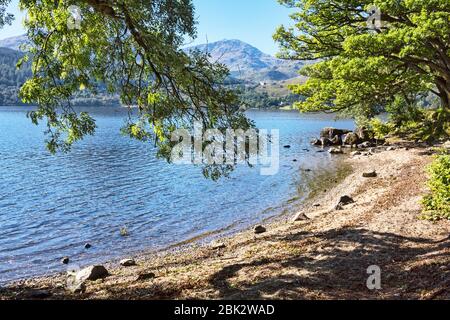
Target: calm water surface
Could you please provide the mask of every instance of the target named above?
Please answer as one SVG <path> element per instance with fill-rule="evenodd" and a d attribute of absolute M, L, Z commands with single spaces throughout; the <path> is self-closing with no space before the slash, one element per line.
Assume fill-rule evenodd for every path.
<path fill-rule="evenodd" d="M 66 270 L 59 260 L 64 256 L 70 256 L 71 262 L 83 265 L 131 255 L 142 250 L 157 250 L 218 230 L 223 234 L 233 232 L 285 211 L 294 209 L 292 199 L 299 198 L 298 190 L 302 186 L 301 169 L 333 166 L 333 161 L 328 153 L 318 153 L 309 144 L 309 140 L 317 135 L 323 126 L 353 128 L 353 122 L 349 120 L 334 121 L 333 116 L 315 115 L 301 115 L 296 112 L 274 112 L 252 111 L 247 114 L 260 128 L 280 130 L 280 145 L 290 144 L 293 148 L 280 150 L 280 172 L 274 176 L 261 176 L 257 168 L 240 167 L 229 177 L 216 182 L 204 179 L 199 167 L 170 165 L 156 157 L 153 145 L 134 141 L 121 135 L 118 131 L 124 122 L 126 111 L 118 108 L 94 108 L 88 109 L 96 118 L 98 127 L 96 135 L 76 145 L 70 154 L 52 156 L 44 148 L 42 129 L 31 124 L 23 107 L 0 107 L 0 282 Z M 125 226 L 130 236 L 122 237 L 119 230 Z M 83 249 L 86 242 L 93 244 L 90 250 Z"/>

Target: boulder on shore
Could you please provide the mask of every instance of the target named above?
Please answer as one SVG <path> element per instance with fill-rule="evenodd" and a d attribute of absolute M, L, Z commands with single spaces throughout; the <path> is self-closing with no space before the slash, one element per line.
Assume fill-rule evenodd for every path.
<path fill-rule="evenodd" d="M 343 144 L 348 145 L 356 145 L 358 144 L 360 140 L 357 134 L 353 132 L 350 132 L 346 134 L 343 140 Z"/>
<path fill-rule="evenodd" d="M 330 141 L 332 145 L 341 145 L 342 143 L 342 141 L 341 136 L 337 135 L 333 137 Z"/>
<path fill-rule="evenodd" d="M 328 138 L 322 138 L 320 139 L 321 143 L 321 144 L 323 147 L 330 146 L 332 145 L 332 141 Z"/>
<path fill-rule="evenodd" d="M 331 127 L 326 127 L 321 130 L 320 137 L 323 138 L 333 139 L 336 136 L 340 136 L 348 133 L 352 131 L 343 129 L 338 129 Z"/>
<path fill-rule="evenodd" d="M 374 134 L 372 131 L 365 127 L 360 127 L 356 129 L 355 132 L 361 141 L 368 141 L 373 139 Z"/>

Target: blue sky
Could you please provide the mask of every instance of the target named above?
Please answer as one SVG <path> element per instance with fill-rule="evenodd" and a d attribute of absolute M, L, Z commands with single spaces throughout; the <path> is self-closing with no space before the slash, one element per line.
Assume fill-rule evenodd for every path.
<path fill-rule="evenodd" d="M 199 23 L 197 27 L 198 31 L 198 38 L 191 44 L 198 44 L 207 42 L 212 42 L 225 39 L 239 39 L 253 45 L 266 53 L 273 54 L 277 53 L 277 45 L 272 41 L 272 36 L 277 26 L 283 24 L 287 25 L 290 24 L 289 14 L 290 10 L 282 6 L 275 0 L 194 0 L 196 11 L 196 16 Z M 25 15 L 18 10 L 18 0 L 12 0 L 9 12 L 14 14 L 17 17 L 12 26 L 7 26 L 0 30 L 0 39 L 23 34 L 24 32 L 21 21 Z"/>

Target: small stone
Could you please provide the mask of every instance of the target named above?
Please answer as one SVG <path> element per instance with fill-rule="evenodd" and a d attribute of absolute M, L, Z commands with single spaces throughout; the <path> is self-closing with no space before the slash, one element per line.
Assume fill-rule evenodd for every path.
<path fill-rule="evenodd" d="M 156 275 L 154 273 L 150 272 L 151 273 L 143 273 L 139 274 L 137 278 L 136 277 L 136 281 L 144 281 L 156 278 Z"/>
<path fill-rule="evenodd" d="M 389 147 L 385 150 L 388 151 L 393 151 L 397 149 L 394 147 Z"/>
<path fill-rule="evenodd" d="M 354 156 L 352 157 L 357 156 L 363 154 L 359 151 L 355 151 L 351 153 L 351 156 Z"/>
<path fill-rule="evenodd" d="M 88 249 L 92 247 L 93 246 L 89 243 L 86 243 L 84 246 L 85 249 Z"/>
<path fill-rule="evenodd" d="M 369 142 L 370 141 L 366 141 L 364 142 L 360 144 L 359 143 L 357 147 L 361 149 L 369 148 L 373 146 L 373 143 Z"/>
<path fill-rule="evenodd" d="M 304 221 L 310 220 L 306 215 L 305 213 L 301 212 L 299 213 L 294 217 L 293 222 Z"/>
<path fill-rule="evenodd" d="M 377 174 L 375 170 L 368 172 L 364 172 L 363 175 L 364 178 L 372 178 L 377 177 Z"/>
<path fill-rule="evenodd" d="M 79 282 L 83 282 L 87 280 L 94 281 L 105 278 L 109 275 L 109 273 L 105 267 L 101 265 L 92 265 L 81 270 L 76 273 L 76 281 Z"/>
<path fill-rule="evenodd" d="M 68 264 L 70 261 L 69 257 L 63 257 L 61 260 L 62 263 L 64 264 Z"/>
<path fill-rule="evenodd" d="M 433 154 L 433 151 L 431 150 L 425 150 L 427 151 L 422 151 L 418 152 L 418 155 L 421 156 L 428 156 Z"/>
<path fill-rule="evenodd" d="M 25 297 L 29 299 L 43 299 L 47 298 L 51 296 L 51 294 L 49 291 L 40 289 L 34 289 L 27 291 L 23 294 L 24 296 Z"/>
<path fill-rule="evenodd" d="M 254 233 L 257 234 L 265 233 L 266 232 L 266 228 L 260 225 L 258 225 L 254 227 Z"/>
<path fill-rule="evenodd" d="M 349 204 L 351 204 L 355 202 L 352 198 L 346 195 L 345 195 L 341 197 L 338 203 L 335 207 L 335 210 L 343 210 L 343 207 Z"/>
<path fill-rule="evenodd" d="M 120 261 L 120 265 L 126 267 L 132 266 L 136 266 L 136 264 L 135 260 L 128 258 L 126 259 L 124 259 Z"/>
<path fill-rule="evenodd" d="M 316 203 L 312 205 L 315 207 L 319 207 L 322 205 L 320 203 Z"/>
<path fill-rule="evenodd" d="M 214 243 L 211 245 L 212 249 L 215 249 L 216 250 L 225 248 L 227 246 L 223 243 L 219 242 L 218 243 Z"/>
<path fill-rule="evenodd" d="M 343 154 L 343 151 L 339 148 L 331 148 L 329 151 L 330 154 Z"/>
<path fill-rule="evenodd" d="M 69 286 L 68 289 L 70 292 L 75 293 L 84 293 L 86 290 L 86 286 L 84 282 L 78 282 L 77 284 Z"/>
<path fill-rule="evenodd" d="M 343 204 L 344 205 L 351 204 L 355 202 L 350 196 L 345 195 L 340 198 L 339 203 Z"/>

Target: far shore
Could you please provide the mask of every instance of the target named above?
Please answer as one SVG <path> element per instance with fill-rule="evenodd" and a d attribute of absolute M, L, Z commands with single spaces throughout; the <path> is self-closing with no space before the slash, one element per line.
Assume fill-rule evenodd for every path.
<path fill-rule="evenodd" d="M 86 282 L 85 292 L 75 293 L 67 290 L 67 274 L 18 281 L 0 289 L 0 299 L 261 299 L 450 299 L 450 221 L 432 222 L 420 219 L 421 210 L 420 199 L 427 191 L 425 187 L 426 176 L 425 169 L 432 159 L 431 151 L 428 147 L 399 143 L 393 148 L 380 147 L 360 155 L 335 155 L 342 158 L 343 164 L 353 168 L 325 189 L 321 187 L 299 207 L 296 222 L 293 216 L 284 216 L 262 223 L 267 232 L 256 234 L 252 228 L 235 235 L 219 239 L 213 243 L 190 245 L 182 250 L 140 255 L 134 258 L 137 265 L 125 267 L 116 262 L 105 264 L 110 274 L 107 278 Z M 373 265 L 381 269 L 381 289 L 370 290 L 367 286 L 368 270 Z M 336 208 L 341 196 L 350 196 L 355 202 Z M 363 173 L 375 171 L 376 177 L 364 178 Z"/>

